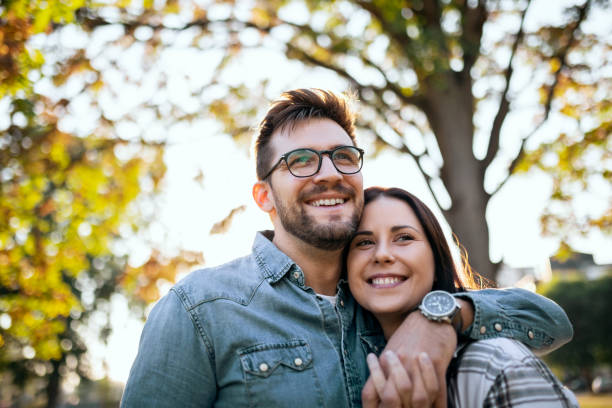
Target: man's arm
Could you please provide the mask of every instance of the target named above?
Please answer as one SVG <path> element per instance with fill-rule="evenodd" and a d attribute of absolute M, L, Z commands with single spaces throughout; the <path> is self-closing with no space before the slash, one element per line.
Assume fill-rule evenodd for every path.
<path fill-rule="evenodd" d="M 571 340 L 573 329 L 564 311 L 553 301 L 525 290 L 514 288 L 510 289 L 490 289 L 457 294 L 462 304 L 463 327 L 470 338 L 479 339 L 495 337 L 509 337 L 522 341 L 530 347 L 540 352 L 549 352 Z M 421 406 L 420 402 L 434 400 L 436 407 L 446 406 L 446 390 L 445 373 L 454 353 L 457 342 L 457 335 L 449 324 L 429 321 L 417 311 L 410 314 L 389 340 L 386 349 L 395 351 L 408 372 L 410 378 L 418 379 L 412 383 L 412 400 L 414 406 Z M 440 386 L 440 393 L 436 396 L 429 395 L 424 386 L 420 386 L 418 367 L 418 355 L 422 352 L 426 352 L 432 361 Z M 369 379 L 363 391 L 364 398 L 375 399 L 372 394 L 376 392 L 373 382 Z M 400 395 L 393 397 L 386 396 L 390 400 L 401 401 Z"/>
<path fill-rule="evenodd" d="M 456 294 L 458 298 L 471 300 L 474 312 L 471 326 L 464 321 L 465 334 L 469 337 L 476 340 L 497 337 L 503 337 L 512 338 L 520 341 L 532 349 L 538 355 L 546 354 L 560 347 L 570 341 L 573 336 L 573 328 L 566 314 L 560 306 L 550 299 L 522 289 L 512 288 L 508 289 L 487 289 Z"/>
<path fill-rule="evenodd" d="M 155 305 L 146 323 L 141 336 L 138 354 L 131 370 L 121 402 L 121 407 L 205 407 L 213 405 L 216 394 L 216 382 L 211 357 L 204 341 L 176 293 L 172 290 Z"/>

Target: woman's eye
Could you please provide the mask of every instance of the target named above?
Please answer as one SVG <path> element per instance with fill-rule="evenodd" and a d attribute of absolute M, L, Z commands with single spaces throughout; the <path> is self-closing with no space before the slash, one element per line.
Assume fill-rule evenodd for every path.
<path fill-rule="evenodd" d="M 397 241 L 410 241 L 414 239 L 411 235 L 407 234 L 401 234 L 397 239 Z"/>
<path fill-rule="evenodd" d="M 373 241 L 368 239 L 364 239 L 357 242 L 355 244 L 356 247 L 362 247 L 370 245 L 373 245 Z"/>

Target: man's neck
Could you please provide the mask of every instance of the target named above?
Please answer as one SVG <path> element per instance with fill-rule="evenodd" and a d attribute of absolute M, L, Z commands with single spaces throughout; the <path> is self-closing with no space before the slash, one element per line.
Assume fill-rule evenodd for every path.
<path fill-rule="evenodd" d="M 282 235 L 275 233 L 273 242 L 279 249 L 293 260 L 303 271 L 305 278 L 305 284 L 310 287 L 317 293 L 325 295 L 335 295 L 337 286 L 341 273 L 342 249 L 333 251 L 323 250 L 312 246 L 291 235 L 287 234 Z"/>

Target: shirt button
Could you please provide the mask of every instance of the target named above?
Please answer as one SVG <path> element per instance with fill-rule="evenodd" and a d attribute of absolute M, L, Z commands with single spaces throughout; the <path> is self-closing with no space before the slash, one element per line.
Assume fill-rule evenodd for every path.
<path fill-rule="evenodd" d="M 343 307 L 344 307 L 344 303 L 343 300 L 340 300 L 340 306 Z"/>
<path fill-rule="evenodd" d="M 485 326 L 481 326 L 480 328 L 480 332 L 481 334 L 485 334 L 486 330 L 486 327 Z"/>
<path fill-rule="evenodd" d="M 259 366 L 260 371 L 265 372 L 269 369 L 269 366 L 265 363 L 261 363 Z"/>
<path fill-rule="evenodd" d="M 533 331 L 529 330 L 528 332 L 528 336 L 530 339 L 534 339 L 534 335 Z"/>
<path fill-rule="evenodd" d="M 299 275 L 299 271 L 298 273 L 297 271 L 293 273 L 293 276 L 296 280 L 299 279 L 300 273 Z"/>
<path fill-rule="evenodd" d="M 297 366 L 301 366 L 303 363 L 302 359 L 300 358 L 295 358 L 294 363 Z"/>
<path fill-rule="evenodd" d="M 502 331 L 502 325 L 500 323 L 496 323 L 494 326 L 495 330 L 499 332 Z"/>

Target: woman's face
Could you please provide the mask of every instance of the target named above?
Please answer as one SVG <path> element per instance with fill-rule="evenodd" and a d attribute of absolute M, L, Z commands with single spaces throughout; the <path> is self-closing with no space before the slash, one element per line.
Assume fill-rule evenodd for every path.
<path fill-rule="evenodd" d="M 434 280 L 435 265 L 432 250 L 420 222 L 408 204 L 398 199 L 381 196 L 365 206 L 358 230 L 350 245 L 347 261 L 348 278 L 350 289 L 356 300 L 365 308 L 378 316 L 389 314 L 406 314 L 418 305 L 423 297 L 431 290 Z"/>

